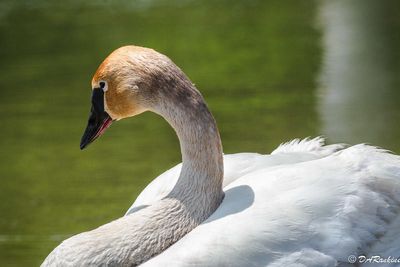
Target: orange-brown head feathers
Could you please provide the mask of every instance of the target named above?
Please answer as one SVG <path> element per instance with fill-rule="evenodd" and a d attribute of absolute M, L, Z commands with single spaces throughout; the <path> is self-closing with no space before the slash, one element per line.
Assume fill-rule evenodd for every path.
<path fill-rule="evenodd" d="M 106 112 L 114 119 L 117 120 L 139 114 L 147 109 L 141 100 L 139 89 L 140 80 L 142 80 L 140 68 L 135 59 L 139 54 L 151 52 L 153 50 L 134 46 L 126 46 L 118 49 L 113 52 L 101 63 L 93 77 L 92 82 L 92 88 L 98 88 L 100 83 L 104 82 L 106 86 L 104 103 Z"/>
<path fill-rule="evenodd" d="M 157 111 L 160 107 L 167 102 L 177 105 L 192 102 L 197 98 L 192 95 L 198 96 L 199 94 L 185 74 L 166 56 L 157 52 L 152 49 L 134 46 L 124 46 L 111 53 L 101 64 L 97 70 L 92 80 L 92 88 L 99 88 L 100 83 L 104 82 L 106 85 L 104 105 L 107 113 L 115 120 L 133 116 L 147 110 Z"/>
<path fill-rule="evenodd" d="M 152 82 L 160 60 L 165 62 L 168 58 L 151 49 L 134 46 L 124 46 L 114 51 L 101 63 L 93 77 L 92 82 L 92 88 L 99 88 L 100 83 L 104 82 L 106 86 L 105 90 L 105 107 L 106 111 L 112 118 L 117 120 L 139 114 L 148 109 L 150 104 L 149 89 L 153 86 Z"/>

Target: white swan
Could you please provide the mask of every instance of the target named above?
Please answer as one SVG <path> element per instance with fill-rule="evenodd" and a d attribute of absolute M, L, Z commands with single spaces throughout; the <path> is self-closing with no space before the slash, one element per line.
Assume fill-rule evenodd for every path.
<path fill-rule="evenodd" d="M 282 147 L 273 155 L 242 154 L 224 157 L 234 166 L 227 168 L 226 185 L 223 191 L 223 160 L 221 144 L 216 124 L 201 95 L 180 69 L 166 57 L 150 49 L 128 46 L 116 50 L 101 64 L 92 81 L 93 92 L 91 117 L 81 143 L 82 148 L 102 134 L 112 121 L 136 115 L 147 110 L 158 113 L 170 123 L 179 137 L 183 164 L 164 175 L 146 189 L 134 204 L 130 214 L 91 231 L 74 236 L 64 241 L 48 255 L 42 266 L 133 266 L 143 263 L 143 266 L 328 266 L 347 265 L 349 255 L 377 253 L 394 257 L 400 256 L 400 206 L 400 157 L 370 146 L 360 145 L 334 152 L 342 146 L 323 147 L 320 139 L 292 143 Z M 303 146 L 315 146 L 318 153 L 313 153 L 313 149 L 299 149 Z"/>

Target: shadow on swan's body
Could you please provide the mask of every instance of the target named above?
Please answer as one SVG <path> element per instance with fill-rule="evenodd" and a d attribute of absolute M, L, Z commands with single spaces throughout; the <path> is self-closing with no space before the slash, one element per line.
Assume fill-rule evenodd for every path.
<path fill-rule="evenodd" d="M 201 95 L 181 70 L 165 56 L 150 49 L 128 46 L 116 50 L 101 64 L 92 80 L 92 109 L 88 125 L 81 142 L 82 149 L 102 134 L 112 121 L 136 115 L 148 110 L 161 115 L 170 123 L 179 137 L 183 163 L 173 168 L 156 179 L 143 191 L 125 216 L 91 231 L 74 236 L 64 241 L 48 255 L 42 266 L 135 266 L 141 264 L 147 266 L 348 266 L 348 256 L 379 252 L 384 253 L 394 253 L 392 257 L 400 255 L 400 157 L 367 145 L 359 145 L 344 149 L 342 145 L 324 146 L 321 138 L 293 142 L 282 145 L 270 155 L 247 153 L 222 156 L 221 142 L 216 124 Z"/>

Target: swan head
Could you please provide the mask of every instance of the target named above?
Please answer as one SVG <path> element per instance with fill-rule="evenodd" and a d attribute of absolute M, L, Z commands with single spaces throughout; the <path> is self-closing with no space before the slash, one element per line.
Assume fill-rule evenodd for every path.
<path fill-rule="evenodd" d="M 185 80 L 185 76 L 181 70 L 166 56 L 157 52 L 152 49 L 134 46 L 124 46 L 111 53 L 100 65 L 94 75 L 91 82 L 92 92 L 92 106 L 90 115 L 86 129 L 82 137 L 80 147 L 83 149 L 97 138 L 102 135 L 112 122 L 125 118 L 137 115 L 147 110 L 151 110 L 155 111 L 157 106 L 164 97 L 161 92 L 166 88 L 178 88 L 177 82 Z"/>

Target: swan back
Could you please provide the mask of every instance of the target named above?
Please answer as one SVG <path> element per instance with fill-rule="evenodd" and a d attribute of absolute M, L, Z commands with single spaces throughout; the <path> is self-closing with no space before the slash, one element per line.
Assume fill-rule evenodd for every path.
<path fill-rule="evenodd" d="M 225 199 L 214 214 L 177 243 L 158 256 L 145 263 L 144 266 L 288 266 L 293 263 L 302 266 L 335 266 L 348 263 L 349 255 L 369 254 L 389 247 L 380 243 L 384 241 L 383 237 L 391 240 L 388 244 L 398 244 L 397 240 L 390 239 L 390 234 L 398 232 L 398 219 L 400 215 L 400 157 L 390 154 L 383 150 L 364 145 L 356 145 L 320 159 L 258 170 L 245 175 L 225 187 Z M 392 247 L 389 251 L 397 256 L 400 249 Z"/>

